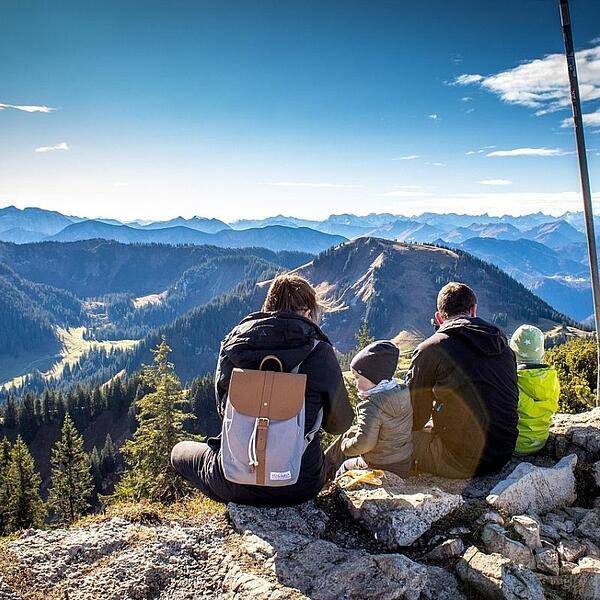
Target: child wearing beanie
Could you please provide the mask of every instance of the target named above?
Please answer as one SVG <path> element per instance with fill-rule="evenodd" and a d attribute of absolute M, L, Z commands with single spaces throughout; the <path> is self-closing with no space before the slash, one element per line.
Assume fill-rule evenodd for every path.
<path fill-rule="evenodd" d="M 390 341 L 375 341 L 367 346 L 355 356 L 351 362 L 351 367 L 360 400 L 356 408 L 357 417 L 356 424 L 334 442 L 326 452 L 330 470 L 338 469 L 337 476 L 350 469 L 361 468 L 380 469 L 390 471 L 402 477 L 407 477 L 411 466 L 412 444 L 412 407 L 408 388 L 394 378 L 399 356 L 399 348 Z"/>
<path fill-rule="evenodd" d="M 544 333 L 538 328 L 530 325 L 524 324 L 515 331 L 510 340 L 510 346 L 516 355 L 518 370 L 519 401 L 518 408 L 519 419 L 518 424 L 518 437 L 515 452 L 522 454 L 529 454 L 537 452 L 544 447 L 549 435 L 549 431 L 553 414 L 558 410 L 558 403 L 560 388 L 558 377 L 555 368 L 544 363 Z"/>

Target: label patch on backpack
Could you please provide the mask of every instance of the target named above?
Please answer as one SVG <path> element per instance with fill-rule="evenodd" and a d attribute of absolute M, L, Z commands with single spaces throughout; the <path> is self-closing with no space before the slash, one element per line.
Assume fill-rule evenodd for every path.
<path fill-rule="evenodd" d="M 287 471 L 283 472 L 270 472 L 270 480 L 275 481 L 282 481 L 291 479 L 292 477 L 291 471 Z"/>

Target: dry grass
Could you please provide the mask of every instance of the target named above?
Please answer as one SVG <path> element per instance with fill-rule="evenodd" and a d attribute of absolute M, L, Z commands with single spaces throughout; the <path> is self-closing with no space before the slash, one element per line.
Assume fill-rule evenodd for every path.
<path fill-rule="evenodd" d="M 118 517 L 134 523 L 138 523 L 142 525 L 150 525 L 174 521 L 183 522 L 192 525 L 202 524 L 209 518 L 215 516 L 221 516 L 225 514 L 225 505 L 213 501 L 198 493 L 195 493 L 177 502 L 169 505 L 146 501 L 134 502 L 123 502 L 107 506 L 104 512 L 87 516 L 78 521 L 74 526 L 83 527 L 90 524 L 102 522 L 114 517 Z"/>

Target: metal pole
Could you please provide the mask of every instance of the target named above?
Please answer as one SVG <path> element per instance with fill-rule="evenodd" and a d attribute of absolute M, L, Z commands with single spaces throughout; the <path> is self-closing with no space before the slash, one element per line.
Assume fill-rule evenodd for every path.
<path fill-rule="evenodd" d="M 598 332 L 600 325 L 600 283 L 598 271 L 598 263 L 592 204 L 586 152 L 577 73 L 570 16 L 568 0 L 559 0 L 562 27 L 568 70 L 572 108 L 581 183 L 590 267 L 596 330 L 596 338 L 598 346 L 598 371 L 596 397 L 596 406 L 600 406 L 600 343 Z"/>

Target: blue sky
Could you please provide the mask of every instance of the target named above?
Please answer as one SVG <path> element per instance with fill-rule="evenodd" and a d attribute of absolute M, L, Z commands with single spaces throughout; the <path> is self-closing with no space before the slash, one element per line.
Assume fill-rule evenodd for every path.
<path fill-rule="evenodd" d="M 77 215 L 156 219 L 198 214 L 226 219 L 261 217 L 281 213 L 317 219 L 339 212 L 416 214 L 427 210 L 501 214 L 544 210 L 555 214 L 579 207 L 579 181 L 562 58 L 563 46 L 557 0 L 453 1 L 252 1 L 66 1 L 5 0 L 0 28 L 0 205 L 39 206 Z M 570 0 L 584 102 L 592 188 L 600 178 L 600 0 Z"/>

